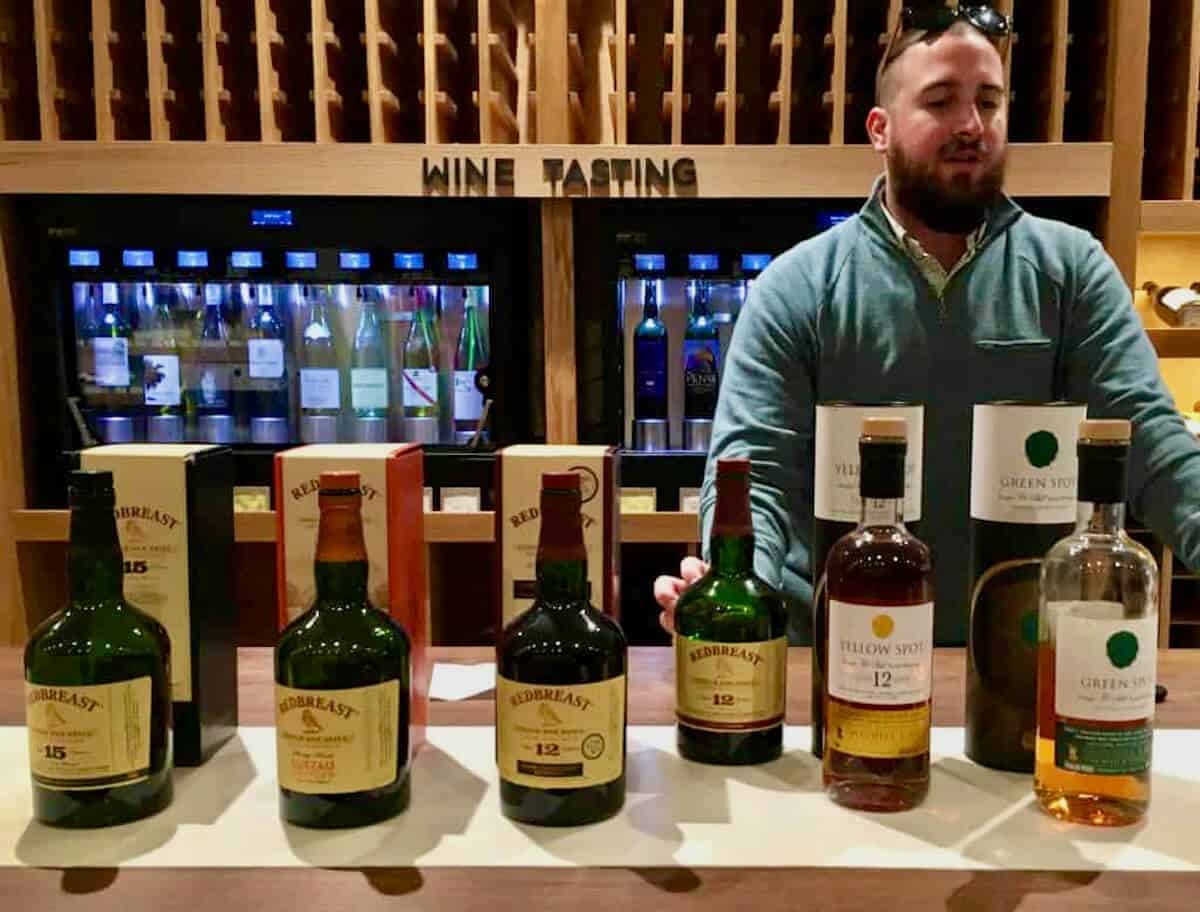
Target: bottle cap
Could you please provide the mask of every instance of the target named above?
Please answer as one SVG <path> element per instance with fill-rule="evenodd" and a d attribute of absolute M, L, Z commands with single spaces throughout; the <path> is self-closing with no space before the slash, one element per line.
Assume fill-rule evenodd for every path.
<path fill-rule="evenodd" d="M 1128 443 L 1131 438 L 1131 422 L 1124 419 L 1091 419 L 1080 422 L 1080 439 L 1084 440 L 1120 443 Z"/>
<path fill-rule="evenodd" d="M 580 491 L 580 485 L 579 474 L 575 472 L 566 472 L 562 473 L 542 473 L 542 489 L 553 491 Z"/>
<path fill-rule="evenodd" d="M 361 495 L 360 473 L 352 471 L 322 471 L 319 477 L 319 494 L 323 496 L 346 497 Z"/>
<path fill-rule="evenodd" d="M 111 501 L 115 496 L 113 477 L 112 471 L 99 471 L 75 470 L 70 473 L 69 482 L 69 501 L 72 505 L 106 499 Z"/>
<path fill-rule="evenodd" d="M 863 419 L 862 432 L 863 437 L 898 439 L 907 440 L 907 419 L 900 417 L 867 417 Z"/>
<path fill-rule="evenodd" d="M 749 474 L 751 470 L 751 460 L 747 458 L 720 458 L 717 462 L 717 475 L 735 475 Z"/>

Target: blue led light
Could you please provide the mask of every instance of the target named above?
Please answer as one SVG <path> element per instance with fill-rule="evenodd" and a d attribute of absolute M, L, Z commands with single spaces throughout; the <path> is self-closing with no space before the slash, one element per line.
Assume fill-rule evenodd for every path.
<path fill-rule="evenodd" d="M 301 270 L 316 269 L 317 265 L 317 256 L 316 252 L 310 251 L 287 251 L 285 258 L 287 268 Z"/>
<path fill-rule="evenodd" d="M 696 272 L 709 272 L 716 271 L 719 267 L 719 256 L 716 254 L 688 254 L 688 265 L 689 271 Z"/>
<path fill-rule="evenodd" d="M 770 254 L 741 254 L 741 266 L 743 271 L 749 271 L 760 272 L 768 266 L 772 258 Z"/>
<path fill-rule="evenodd" d="M 70 249 L 68 253 L 70 267 L 100 267 L 100 254 L 98 250 L 94 249 Z"/>
<path fill-rule="evenodd" d="M 256 269 L 263 267 L 263 256 L 261 251 L 234 250 L 230 256 L 230 263 L 233 268 L 242 269 Z"/>
<path fill-rule="evenodd" d="M 152 250 L 138 249 L 128 249 L 123 251 L 122 258 L 123 265 L 127 267 L 153 267 L 155 260 L 154 252 Z"/>
<path fill-rule="evenodd" d="M 643 253 L 634 255 L 635 270 L 639 271 L 660 272 L 666 271 L 665 254 L 655 254 Z"/>
<path fill-rule="evenodd" d="M 293 225 L 293 211 L 289 209 L 252 209 L 251 214 L 251 224 L 255 227 L 289 227 Z"/>
<path fill-rule="evenodd" d="M 365 252 L 343 251 L 339 253 L 339 264 L 342 269 L 353 270 L 360 270 L 369 269 L 371 265 L 371 258 L 369 253 Z"/>
<path fill-rule="evenodd" d="M 177 253 L 177 267 L 182 268 L 205 268 L 209 265 L 208 252 L 201 250 L 179 250 Z"/>
<path fill-rule="evenodd" d="M 833 227 L 845 221 L 854 215 L 855 213 L 851 211 L 840 211 L 832 212 L 828 211 L 819 213 L 817 219 L 818 226 L 822 231 Z"/>
<path fill-rule="evenodd" d="M 406 270 L 423 270 L 425 267 L 425 259 L 423 253 L 405 253 L 397 252 L 393 254 L 394 268 Z"/>
<path fill-rule="evenodd" d="M 471 252 L 463 252 L 461 253 L 448 253 L 446 261 L 448 269 L 457 271 L 470 270 L 474 270 L 478 268 L 478 257 L 477 253 Z"/>

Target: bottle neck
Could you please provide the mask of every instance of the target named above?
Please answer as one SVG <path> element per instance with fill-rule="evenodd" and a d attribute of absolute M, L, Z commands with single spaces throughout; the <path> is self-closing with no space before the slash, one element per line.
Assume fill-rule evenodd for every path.
<path fill-rule="evenodd" d="M 880 498 L 863 496 L 861 506 L 859 528 L 871 526 L 903 526 L 904 514 L 904 498 Z"/>
<path fill-rule="evenodd" d="M 571 607 L 588 600 L 588 580 L 587 557 L 583 538 L 579 491 L 543 491 L 540 500 L 540 512 L 541 520 L 535 568 L 539 601 L 549 607 Z"/>
<path fill-rule="evenodd" d="M 656 295 L 652 292 L 645 294 L 643 310 L 643 319 L 658 319 L 659 315 L 659 308 Z"/>
<path fill-rule="evenodd" d="M 321 507 L 314 571 L 318 602 L 325 607 L 352 607 L 367 601 L 368 564 L 360 509 L 356 505 Z"/>
<path fill-rule="evenodd" d="M 892 438 L 863 438 L 860 442 L 860 528 L 867 526 L 902 526 L 904 517 L 906 444 L 903 440 Z"/>
<path fill-rule="evenodd" d="M 120 602 L 123 598 L 123 561 L 114 512 L 109 506 L 74 507 L 71 512 L 68 564 L 71 603 L 90 605 L 107 602 Z"/>
<path fill-rule="evenodd" d="M 1123 502 L 1112 503 L 1080 501 L 1078 505 L 1076 532 L 1116 536 L 1124 530 L 1126 506 Z"/>
<path fill-rule="evenodd" d="M 740 472 L 724 472 L 718 469 L 715 486 L 717 493 L 709 544 L 711 570 L 718 576 L 733 577 L 748 575 L 753 572 L 755 544 L 750 506 L 750 480 L 748 474 Z"/>

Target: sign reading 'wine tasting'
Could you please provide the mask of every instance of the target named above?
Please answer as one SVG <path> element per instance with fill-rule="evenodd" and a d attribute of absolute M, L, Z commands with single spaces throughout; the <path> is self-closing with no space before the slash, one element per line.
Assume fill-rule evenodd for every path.
<path fill-rule="evenodd" d="M 695 163 L 692 157 L 567 159 L 547 157 L 540 160 L 540 179 L 544 193 L 535 194 L 553 197 L 612 197 L 694 196 L 698 187 Z M 441 158 L 422 158 L 422 191 L 424 195 L 443 196 L 514 196 L 518 183 L 518 171 L 536 167 L 537 161 L 500 157 L 474 156 L 445 156 Z M 527 186 L 529 181 L 524 179 L 520 185 Z"/>

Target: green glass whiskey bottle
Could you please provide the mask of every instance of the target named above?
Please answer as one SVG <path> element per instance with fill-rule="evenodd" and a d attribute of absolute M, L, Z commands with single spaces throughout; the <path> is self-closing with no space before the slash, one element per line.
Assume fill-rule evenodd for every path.
<path fill-rule="evenodd" d="M 719 459 L 716 470 L 717 497 L 710 537 L 710 569 L 678 601 L 675 620 L 677 746 L 682 757 L 716 764 L 751 764 L 773 760 L 781 754 L 786 698 L 787 656 L 787 611 L 783 598 L 753 573 L 754 539 L 750 509 L 750 459 Z"/>
<path fill-rule="evenodd" d="M 45 824 L 75 828 L 100 827 L 139 820 L 164 809 L 172 802 L 172 709 L 169 672 L 170 644 L 163 625 L 123 600 L 123 562 L 115 518 L 115 496 L 111 472 L 75 472 L 70 479 L 71 528 L 68 560 L 70 593 L 69 604 L 35 629 L 24 651 L 25 695 L 33 790 L 34 817 Z"/>
<path fill-rule="evenodd" d="M 275 650 L 277 764 L 282 818 L 289 823 L 316 828 L 345 828 L 373 823 L 392 817 L 407 807 L 410 793 L 409 760 L 410 641 L 403 627 L 370 603 L 367 590 L 368 564 L 362 526 L 360 477 L 357 472 L 322 472 L 319 481 L 320 516 L 315 563 L 316 598 L 314 604 L 283 631 Z"/>

